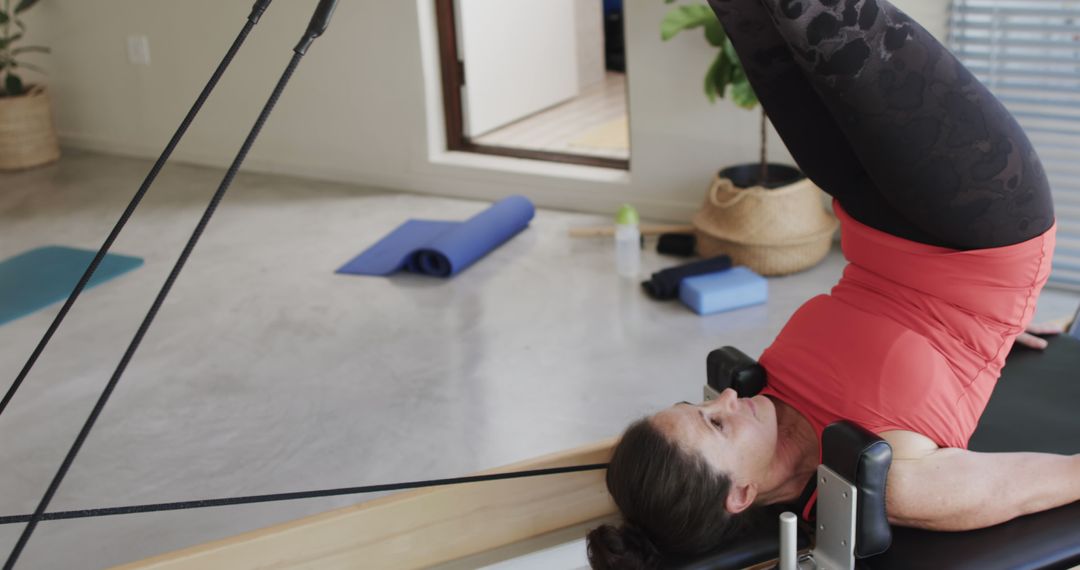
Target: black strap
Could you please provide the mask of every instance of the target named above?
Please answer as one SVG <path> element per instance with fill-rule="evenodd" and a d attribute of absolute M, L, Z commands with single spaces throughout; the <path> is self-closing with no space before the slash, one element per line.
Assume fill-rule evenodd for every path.
<path fill-rule="evenodd" d="M 799 498 L 795 504 L 797 508 L 799 517 L 804 520 L 811 521 L 815 519 L 816 515 L 816 501 L 808 514 L 807 507 L 815 495 L 817 488 L 817 474 L 815 469 L 814 474 L 810 477 L 803 490 Z"/>
<path fill-rule="evenodd" d="M 111 377 L 45 493 L 23 531 L 4 566 L 4 570 L 12 570 L 16 562 L 74 460 L 136 351 L 217 207 L 231 184 L 248 152 L 300 61 L 303 53 L 295 52 L 293 56 L 222 181 L 207 207 L 179 257 Z"/>
<path fill-rule="evenodd" d="M 589 464 L 583 465 L 441 479 L 310 491 L 257 495 L 230 498 L 208 499 L 118 507 L 52 512 L 41 515 L 38 520 L 60 520 L 140 513 L 181 510 L 232 505 L 282 501 L 323 497 L 371 493 L 512 479 L 552 475 L 606 469 L 608 464 Z M 0 525 L 28 522 L 33 519 L 33 515 L 20 515 L 0 516 Z"/>
<path fill-rule="evenodd" d="M 247 36 L 269 4 L 269 0 L 257 1 L 247 22 L 216 69 L 169 142 L 157 160 L 95 256 L 8 390 L 0 401 L 0 414 L 2 414 L 77 299 L 95 272 L 123 228 L 138 206 L 151 185 L 211 93 L 245 40 Z"/>

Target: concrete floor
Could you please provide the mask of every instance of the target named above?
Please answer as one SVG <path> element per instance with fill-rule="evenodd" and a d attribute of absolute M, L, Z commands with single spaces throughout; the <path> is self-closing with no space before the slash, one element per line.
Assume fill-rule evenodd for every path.
<path fill-rule="evenodd" d="M 566 228 L 606 222 L 594 215 L 540 211 L 529 229 L 467 271 L 448 281 L 403 275 L 387 279 L 335 275 L 335 269 L 407 218 L 463 219 L 486 206 L 476 202 L 360 190 L 346 185 L 244 174 L 230 191 L 57 495 L 50 511 L 278 492 L 455 476 L 614 436 L 631 420 L 679 400 L 700 398 L 706 352 L 729 343 L 758 356 L 802 301 L 832 288 L 844 261 L 836 250 L 822 264 L 797 276 L 771 279 L 768 304 L 701 319 L 679 304 L 649 301 L 636 284 L 615 278 L 608 241 L 570 239 Z M 217 169 L 169 165 L 113 251 L 145 257 L 146 266 L 84 294 L 0 422 L 0 515 L 32 512 L 223 173 Z M 48 243 L 97 249 L 151 164 L 145 161 L 70 151 L 58 165 L 28 172 L 0 175 L 0 260 Z M 41 524 L 23 555 L 18 568 L 102 568 L 364 500 L 346 497 Z M 0 327 L 0 388 L 6 389 L 59 308 L 55 306 Z M 1080 295 L 1047 290 L 1036 318 L 1058 317 L 1074 309 Z M 5 559 L 22 525 L 0 526 L 0 555 Z M 647 252 L 645 272 L 679 263 Z"/>

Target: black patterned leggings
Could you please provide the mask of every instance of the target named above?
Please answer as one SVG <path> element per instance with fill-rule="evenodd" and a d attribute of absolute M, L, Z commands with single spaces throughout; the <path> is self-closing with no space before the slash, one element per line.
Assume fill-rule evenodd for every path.
<path fill-rule="evenodd" d="M 1052 198 L 1044 170 L 1028 138 L 1011 114 L 953 55 L 916 22 L 885 0 L 708 0 L 738 52 L 747 75 L 768 116 L 802 171 L 860 222 L 891 234 L 922 243 L 966 250 L 1003 246 L 1025 241 L 1048 230 L 1054 222 Z"/>

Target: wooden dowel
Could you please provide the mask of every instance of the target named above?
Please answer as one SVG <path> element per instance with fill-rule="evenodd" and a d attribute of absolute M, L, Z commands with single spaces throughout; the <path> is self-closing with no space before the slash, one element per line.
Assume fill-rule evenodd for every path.
<path fill-rule="evenodd" d="M 694 227 L 690 225 L 656 224 L 642 224 L 638 227 L 642 235 L 650 236 L 668 233 L 687 234 L 694 234 Z M 598 227 L 589 227 L 571 228 L 568 233 L 570 237 L 609 237 L 614 236 L 615 230 L 615 226 L 600 226 Z"/>

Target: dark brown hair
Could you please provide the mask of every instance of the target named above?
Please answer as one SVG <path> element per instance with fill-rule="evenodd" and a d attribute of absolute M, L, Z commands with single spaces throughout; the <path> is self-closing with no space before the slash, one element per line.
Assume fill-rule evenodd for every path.
<path fill-rule="evenodd" d="M 607 487 L 625 521 L 618 527 L 604 525 L 592 530 L 586 539 L 590 566 L 599 570 L 655 569 L 706 554 L 734 538 L 746 527 L 746 514 L 733 515 L 726 510 L 724 504 L 733 483 L 729 475 L 715 470 L 700 456 L 688 452 L 667 438 L 646 417 L 630 425 L 616 446 L 606 474 Z"/>

